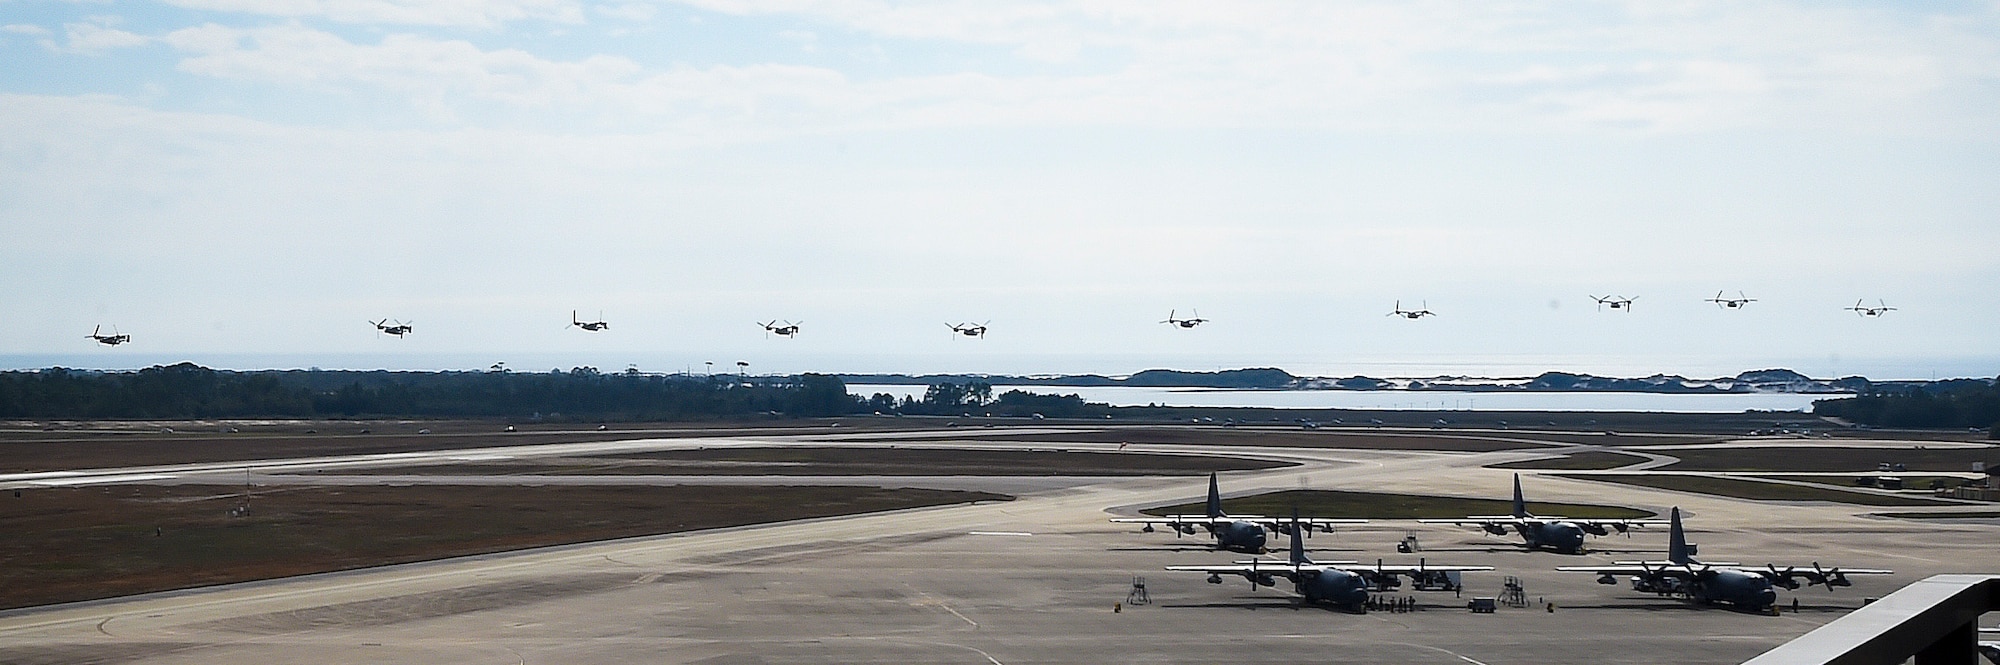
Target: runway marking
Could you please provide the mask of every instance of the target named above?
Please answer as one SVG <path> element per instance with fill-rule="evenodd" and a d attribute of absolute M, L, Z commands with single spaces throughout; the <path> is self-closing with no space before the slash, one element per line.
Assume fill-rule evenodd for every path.
<path fill-rule="evenodd" d="M 1464 661 L 1473 665 L 1487 665 L 1480 661 L 1461 655 L 1457 657 Z"/>
<path fill-rule="evenodd" d="M 917 589 L 912 585 L 906 583 L 905 586 L 918 595 L 924 600 L 924 604 L 929 604 L 934 605 L 943 609 L 972 626 L 978 628 L 979 624 L 928 593 Z"/>
<path fill-rule="evenodd" d="M 982 536 L 1032 536 L 1035 534 L 1028 532 L 985 531 L 970 531 L 967 535 Z"/>
<path fill-rule="evenodd" d="M 163 474 L 132 474 L 128 475 L 115 475 L 83 477 L 30 481 L 30 484 L 48 486 L 68 486 L 109 483 L 124 483 L 175 478 L 175 475 Z"/>

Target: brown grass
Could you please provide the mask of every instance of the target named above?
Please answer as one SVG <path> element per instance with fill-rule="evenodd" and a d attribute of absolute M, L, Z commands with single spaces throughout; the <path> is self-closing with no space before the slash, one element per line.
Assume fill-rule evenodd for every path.
<path fill-rule="evenodd" d="M 263 488 L 249 500 L 249 514 L 232 518 L 230 511 L 242 502 L 242 487 L 182 485 L 38 489 L 0 495 L 0 587 L 0 607 L 10 608 L 598 540 L 912 507 L 1011 498 L 982 492 L 854 487 L 437 487 L 319 487 Z"/>

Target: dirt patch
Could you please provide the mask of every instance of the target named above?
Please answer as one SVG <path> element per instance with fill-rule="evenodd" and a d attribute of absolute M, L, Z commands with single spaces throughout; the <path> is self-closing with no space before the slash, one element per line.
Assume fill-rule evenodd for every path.
<path fill-rule="evenodd" d="M 1475 515 L 1493 515 L 1510 514 L 1512 501 L 1472 498 L 1325 490 L 1289 490 L 1223 500 L 1226 513 L 1272 516 L 1290 515 L 1295 506 L 1301 515 L 1328 518 L 1389 519 L 1449 519 Z M 1639 509 L 1602 505 L 1529 502 L 1527 506 L 1530 513 L 1592 519 L 1637 519 L 1651 517 L 1656 513 Z M 1149 515 L 1200 514 L 1206 509 L 1201 502 L 1142 510 Z"/>
<path fill-rule="evenodd" d="M 895 476 L 942 475 L 985 476 L 1125 476 L 1200 475 L 1216 471 L 1267 469 L 1294 465 L 1290 462 L 1187 455 L 1053 451 L 976 450 L 921 448 L 823 448 L 775 447 L 694 449 L 522 461 L 355 470 L 350 473 L 380 474 L 475 475 L 872 475 Z"/>
<path fill-rule="evenodd" d="M 1010 498 L 983 492 L 855 487 L 439 487 L 291 487 L 261 490 L 244 503 L 240 487 L 187 485 L 35 489 L 0 498 L 0 562 L 0 607 L 10 608 L 607 539 L 884 510 Z"/>

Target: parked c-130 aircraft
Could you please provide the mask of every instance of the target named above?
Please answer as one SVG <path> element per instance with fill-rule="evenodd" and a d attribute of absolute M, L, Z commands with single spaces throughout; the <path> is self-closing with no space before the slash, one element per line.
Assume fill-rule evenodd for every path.
<path fill-rule="evenodd" d="M 1607 535 L 1612 530 L 1626 534 L 1629 528 L 1667 525 L 1665 521 L 1654 519 L 1579 519 L 1549 516 L 1536 516 L 1527 512 L 1519 474 L 1515 474 L 1512 514 L 1504 516 L 1473 516 L 1457 519 L 1420 519 L 1419 523 L 1429 523 L 1477 526 L 1493 535 L 1506 535 L 1508 527 L 1512 527 L 1523 539 L 1522 546 L 1528 549 L 1545 549 L 1564 554 L 1582 554 L 1586 533 L 1599 536 Z"/>
<path fill-rule="evenodd" d="M 1220 584 L 1222 574 L 1240 575 L 1251 582 L 1253 589 L 1258 586 L 1275 586 L 1275 577 L 1284 577 L 1293 582 L 1295 591 L 1309 603 L 1327 603 L 1360 612 L 1371 591 L 1386 591 L 1400 586 L 1399 576 L 1411 577 L 1417 590 L 1453 590 L 1460 587 L 1452 573 L 1494 570 L 1491 566 L 1433 566 L 1420 559 L 1418 565 L 1397 564 L 1385 565 L 1379 559 L 1374 566 L 1358 565 L 1353 561 L 1314 562 L 1305 555 L 1302 538 L 1293 538 L 1290 543 L 1288 560 L 1284 562 L 1252 559 L 1223 565 L 1193 566 L 1167 566 L 1168 571 L 1209 573 L 1209 583 Z M 1294 533 L 1310 527 L 1300 521 L 1295 512 L 1289 527 Z"/>
<path fill-rule="evenodd" d="M 1267 530 L 1275 530 L 1292 537 L 1309 536 L 1313 529 L 1331 532 L 1334 525 L 1367 523 L 1365 519 L 1293 518 L 1290 522 L 1274 517 L 1242 515 L 1227 515 L 1222 509 L 1217 474 L 1211 472 L 1205 515 L 1172 515 L 1144 518 L 1115 518 L 1109 521 L 1116 523 L 1139 523 L 1145 525 L 1142 531 L 1152 533 L 1157 525 L 1164 525 L 1174 530 L 1177 536 L 1194 534 L 1197 527 L 1206 529 L 1215 540 L 1218 549 L 1251 554 L 1266 553 L 1268 539 Z"/>
<path fill-rule="evenodd" d="M 1668 561 L 1618 561 L 1608 566 L 1579 566 L 1557 567 L 1559 572 L 1581 572 L 1598 574 L 1600 584 L 1617 584 L 1617 575 L 1628 575 L 1635 590 L 1675 596 L 1700 604 L 1727 603 L 1744 610 L 1765 611 L 1777 602 L 1773 585 L 1795 590 L 1801 586 L 1798 578 L 1805 578 L 1807 585 L 1823 585 L 1829 588 L 1853 585 L 1845 576 L 1851 574 L 1883 575 L 1894 571 L 1878 569 L 1824 569 L 1815 561 L 1810 570 L 1800 570 L 1798 566 L 1779 567 L 1768 563 L 1765 569 L 1739 568 L 1732 562 L 1701 562 L 1694 558 L 1695 546 L 1686 541 L 1679 509 L 1671 510 Z"/>

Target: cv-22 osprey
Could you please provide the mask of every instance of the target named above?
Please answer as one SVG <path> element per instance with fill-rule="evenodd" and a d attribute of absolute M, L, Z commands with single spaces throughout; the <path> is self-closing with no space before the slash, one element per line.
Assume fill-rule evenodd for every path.
<path fill-rule="evenodd" d="M 1302 539 L 1294 538 L 1290 544 L 1288 561 L 1277 561 L 1253 559 L 1224 565 L 1168 566 L 1167 571 L 1208 573 L 1208 583 L 1221 584 L 1223 574 L 1239 575 L 1250 581 L 1253 588 L 1275 586 L 1275 578 L 1284 577 L 1293 583 L 1295 591 L 1309 603 L 1326 603 L 1361 612 L 1371 591 L 1387 592 L 1400 586 L 1402 575 L 1411 578 L 1415 589 L 1451 591 L 1460 588 L 1458 573 L 1494 570 L 1491 566 L 1430 565 L 1421 557 L 1416 565 L 1383 563 L 1380 559 L 1372 566 L 1358 565 L 1353 561 L 1314 562 L 1305 553 Z M 1294 515 L 1291 527 L 1294 531 L 1308 527 Z"/>
<path fill-rule="evenodd" d="M 1666 525 L 1665 521 L 1654 519 L 1584 519 L 1550 516 L 1537 516 L 1527 512 L 1519 474 L 1515 474 L 1512 514 L 1496 516 L 1472 516 L 1456 519 L 1420 519 L 1421 523 L 1451 524 L 1476 526 L 1493 535 L 1506 535 L 1509 527 L 1513 528 L 1523 539 L 1522 546 L 1528 549 L 1546 549 L 1565 554 L 1582 554 L 1586 534 L 1601 536 L 1607 535 L 1612 531 L 1629 534 L 1629 529 L 1635 527 L 1654 527 Z"/>
<path fill-rule="evenodd" d="M 1365 519 L 1295 518 L 1288 523 L 1281 518 L 1245 515 L 1229 515 L 1223 512 L 1216 473 L 1211 472 L 1205 515 L 1171 515 L 1143 518 L 1116 518 L 1109 521 L 1116 523 L 1141 523 L 1143 532 L 1154 532 L 1157 524 L 1173 529 L 1177 537 L 1194 534 L 1197 528 L 1204 529 L 1215 539 L 1215 547 L 1224 550 L 1253 554 L 1266 553 L 1268 540 L 1267 530 L 1274 530 L 1296 539 L 1301 536 L 1308 537 L 1314 529 L 1331 532 L 1335 525 L 1367 523 Z"/>
<path fill-rule="evenodd" d="M 1824 569 L 1815 561 L 1809 570 L 1792 565 L 1781 568 L 1769 563 L 1764 569 L 1740 568 L 1734 562 L 1701 562 L 1694 558 L 1695 546 L 1686 541 L 1679 510 L 1677 506 L 1671 511 L 1668 561 L 1624 561 L 1605 566 L 1580 566 L 1558 567 L 1556 571 L 1598 574 L 1600 584 L 1617 584 L 1617 575 L 1629 575 L 1633 590 L 1680 597 L 1698 604 L 1726 603 L 1742 609 L 1757 611 L 1767 610 L 1777 602 L 1774 586 L 1798 590 L 1801 577 L 1810 585 L 1825 585 L 1829 591 L 1836 587 L 1853 585 L 1845 576 L 1852 574 L 1881 575 L 1894 573 L 1883 569 Z"/>
<path fill-rule="evenodd" d="M 85 337 L 92 339 L 98 343 L 108 346 L 114 346 L 128 342 L 131 340 L 129 335 L 117 332 L 114 326 L 114 333 L 110 335 L 101 334 L 101 325 L 94 327 L 93 332 Z"/>

